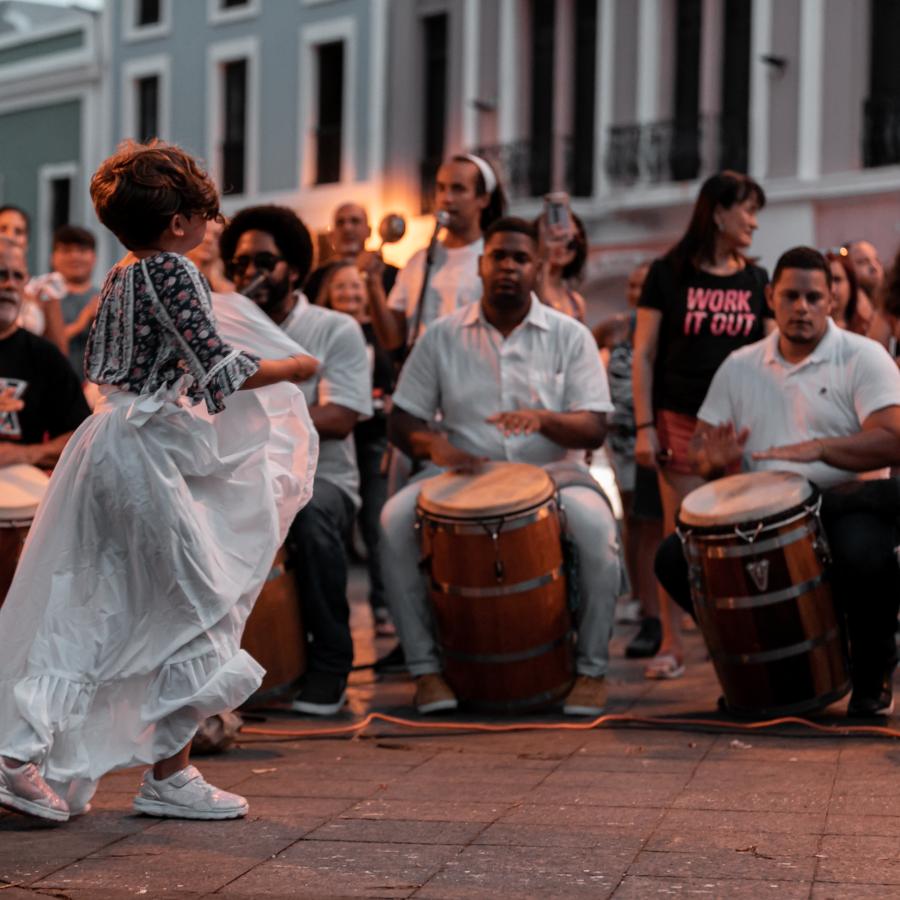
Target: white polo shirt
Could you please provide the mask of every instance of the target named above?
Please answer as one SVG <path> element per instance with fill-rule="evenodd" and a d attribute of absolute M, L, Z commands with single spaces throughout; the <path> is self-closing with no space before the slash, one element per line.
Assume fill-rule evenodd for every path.
<path fill-rule="evenodd" d="M 393 397 L 395 406 L 429 422 L 440 412 L 442 428 L 456 448 L 495 460 L 519 461 L 540 465 L 564 459 L 569 451 L 539 434 L 506 436 L 485 419 L 498 412 L 534 408 L 563 412 L 586 410 L 605 413 L 613 412 L 606 375 L 590 331 L 577 321 L 544 305 L 534 295 L 527 318 L 506 338 L 486 321 L 479 301 L 433 323 L 421 337 L 406 362 Z M 572 451 L 572 458 L 583 458 L 583 451 Z"/>
<path fill-rule="evenodd" d="M 823 488 L 861 477 L 861 473 L 836 468 L 822 462 L 806 463 L 751 459 L 754 452 L 818 438 L 848 436 L 859 432 L 865 419 L 878 410 L 900 404 L 900 371 L 885 349 L 875 341 L 838 328 L 830 319 L 825 336 L 806 360 L 790 365 L 778 351 L 778 332 L 730 354 L 715 375 L 697 417 L 712 426 L 731 422 L 737 430 L 749 427 L 750 433 L 745 449 L 744 468 L 748 470 L 788 470 L 797 472 Z"/>
<path fill-rule="evenodd" d="M 363 419 L 372 416 L 372 390 L 370 369 L 364 336 L 360 325 L 348 315 L 311 304 L 303 293 L 298 291 L 296 305 L 281 325 L 283 331 L 320 361 L 320 366 L 315 376 L 299 384 L 308 405 L 334 403 L 356 411 Z M 327 439 L 321 441 L 316 476 L 333 484 L 348 494 L 356 506 L 360 506 L 358 469 L 352 430 L 343 440 Z"/>
<path fill-rule="evenodd" d="M 482 285 L 478 269 L 478 261 L 483 252 L 484 241 L 480 238 L 473 243 L 457 248 L 448 248 L 439 243 L 436 247 L 423 310 L 421 331 L 437 318 L 450 314 L 465 305 L 480 300 L 482 293 Z M 414 323 L 425 270 L 426 250 L 415 253 L 398 275 L 387 301 L 390 308 L 406 315 L 408 326 L 407 340 L 411 340 Z"/>

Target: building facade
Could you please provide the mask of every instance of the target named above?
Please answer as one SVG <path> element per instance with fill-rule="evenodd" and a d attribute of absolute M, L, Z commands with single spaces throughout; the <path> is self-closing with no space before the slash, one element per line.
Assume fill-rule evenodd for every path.
<path fill-rule="evenodd" d="M 177 142 L 203 159 L 223 191 L 226 213 L 253 203 L 280 203 L 295 207 L 314 230 L 327 229 L 333 206 L 351 197 L 373 209 L 378 206 L 383 144 L 386 0 L 150 0 L 117 0 L 106 5 L 104 25 L 110 49 L 110 148 L 122 139 L 157 136 Z"/>
<path fill-rule="evenodd" d="M 51 232 L 58 225 L 70 222 L 85 224 L 93 220 L 87 189 L 88 178 L 99 157 L 102 144 L 99 125 L 102 101 L 101 31 L 99 15 L 85 10 L 50 7 L 37 3 L 2 0 L 0 7 L 0 204 L 15 204 L 28 211 L 32 219 L 32 237 L 29 250 L 29 264 L 34 271 L 44 271 L 49 261 Z"/>
<path fill-rule="evenodd" d="M 894 49 L 900 34 L 900 5 L 892 0 L 503 0 L 447 2 L 396 0 L 394 15 L 403 6 L 408 35 L 401 45 L 420 49 L 404 62 L 391 52 L 393 98 L 407 70 L 418 71 L 422 93 L 409 109 L 391 103 L 387 160 L 393 185 L 416 170 L 412 152 L 390 137 L 418 128 L 419 163 L 428 172 L 432 156 L 465 147 L 476 149 L 500 165 L 518 213 L 538 214 L 541 194 L 552 188 L 570 191 L 574 209 L 586 222 L 592 245 L 587 294 L 618 302 L 626 273 L 636 261 L 661 253 L 682 232 L 702 179 L 722 167 L 749 172 L 762 183 L 769 197 L 753 249 L 770 268 L 784 248 L 801 243 L 826 248 L 864 237 L 874 242 L 887 262 L 900 242 L 900 62 Z M 437 52 L 428 43 L 435 16 L 446 18 L 444 145 L 429 142 L 434 125 L 423 125 Z"/>

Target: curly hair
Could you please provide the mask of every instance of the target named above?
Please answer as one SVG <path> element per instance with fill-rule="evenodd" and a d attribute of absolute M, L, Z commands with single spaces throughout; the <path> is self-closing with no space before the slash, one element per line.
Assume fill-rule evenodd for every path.
<path fill-rule="evenodd" d="M 116 152 L 101 164 L 91 179 L 90 193 L 98 218 L 128 249 L 149 249 L 163 233 L 174 215 L 200 215 L 209 220 L 220 216 L 218 191 L 211 179 L 192 156 L 178 146 L 157 140 L 144 144 L 128 140 L 120 144 Z"/>
<path fill-rule="evenodd" d="M 287 263 L 295 271 L 292 287 L 299 287 L 305 281 L 311 267 L 313 255 L 313 247 L 310 232 L 294 211 L 287 207 L 272 205 L 263 205 L 242 209 L 227 225 L 220 238 L 220 253 L 227 269 L 232 259 L 241 236 L 248 231 L 260 231 L 270 235 Z"/>

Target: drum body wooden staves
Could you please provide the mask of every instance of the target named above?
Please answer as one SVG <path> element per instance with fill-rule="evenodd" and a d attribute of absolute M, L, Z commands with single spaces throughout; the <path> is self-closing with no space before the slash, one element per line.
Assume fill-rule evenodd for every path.
<path fill-rule="evenodd" d="M 266 582 L 247 621 L 241 646 L 267 670 L 258 691 L 247 701 L 247 705 L 256 705 L 294 693 L 306 668 L 306 635 L 302 620 L 302 612 L 293 571 L 288 567 L 286 550 L 282 547 L 278 552 Z"/>
<path fill-rule="evenodd" d="M 559 522 L 553 482 L 541 468 L 516 463 L 495 463 L 473 476 L 445 473 L 424 486 L 417 509 L 422 551 L 429 578 L 429 591 L 444 664 L 444 675 L 462 703 L 481 710 L 518 711 L 550 705 L 567 693 L 573 681 L 573 650 Z"/>
<path fill-rule="evenodd" d="M 805 713 L 821 709 L 845 695 L 850 687 L 842 618 L 836 609 L 826 575 L 828 548 L 818 515 L 819 494 L 802 476 L 785 472 L 762 472 L 732 476 L 704 485 L 686 497 L 677 521 L 688 563 L 693 605 L 729 709 L 742 716 L 765 717 Z"/>
<path fill-rule="evenodd" d="M 20 555 L 39 504 L 45 493 L 50 479 L 42 470 L 28 465 L 14 465 L 0 469 L 0 605 L 1 607 L 14 577 Z"/>

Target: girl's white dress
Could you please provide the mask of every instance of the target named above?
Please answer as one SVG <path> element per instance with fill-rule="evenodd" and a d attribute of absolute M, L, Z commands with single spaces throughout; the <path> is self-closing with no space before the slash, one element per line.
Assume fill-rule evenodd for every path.
<path fill-rule="evenodd" d="M 257 366 L 252 353 L 278 358 L 302 351 L 248 300 L 235 296 L 222 298 L 218 331 L 205 284 L 187 259 L 165 254 L 109 276 L 89 349 L 89 374 L 108 378 L 111 361 L 136 389 L 134 370 L 155 371 L 159 384 L 147 377 L 144 391 L 102 385 L 100 402 L 66 446 L 32 526 L 16 575 L 0 614 L 0 754 L 37 763 L 52 786 L 78 806 L 87 800 L 104 772 L 171 756 L 187 743 L 204 717 L 239 706 L 259 685 L 264 670 L 239 646 L 243 627 L 292 519 L 310 497 L 319 443 L 300 390 L 289 384 L 233 393 Z M 148 343 L 131 339 L 148 321 L 160 334 Z M 177 359 L 176 379 L 164 382 L 171 359 Z M 210 409 L 188 403 L 203 398 Z"/>

